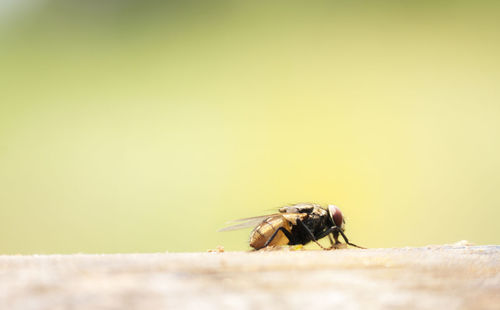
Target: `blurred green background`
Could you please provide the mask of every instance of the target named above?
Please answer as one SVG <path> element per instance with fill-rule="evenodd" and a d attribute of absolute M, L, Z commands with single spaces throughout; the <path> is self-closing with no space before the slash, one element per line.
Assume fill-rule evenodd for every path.
<path fill-rule="evenodd" d="M 290 202 L 337 203 L 347 218 L 347 232 L 353 242 L 372 248 L 450 243 L 463 239 L 480 244 L 500 244 L 500 142 L 500 5 L 493 1 L 262 1 L 190 1 L 170 2 L 134 1 L 4 0 L 0 6 L 0 244 L 1 254 L 202 251 L 222 244 L 228 250 L 246 250 L 249 230 L 224 233 L 215 232 L 231 219 L 266 214 Z"/>

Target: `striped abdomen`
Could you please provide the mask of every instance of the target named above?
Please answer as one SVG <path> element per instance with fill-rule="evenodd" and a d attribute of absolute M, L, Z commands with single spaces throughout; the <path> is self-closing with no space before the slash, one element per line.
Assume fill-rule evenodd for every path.
<path fill-rule="evenodd" d="M 278 228 L 282 227 L 288 231 L 290 231 L 291 227 L 290 223 L 280 214 L 267 218 L 257 226 L 253 230 L 250 235 L 250 246 L 256 249 L 263 248 L 267 241 Z M 289 241 L 284 234 L 280 231 L 268 246 L 273 246 L 286 245 Z"/>

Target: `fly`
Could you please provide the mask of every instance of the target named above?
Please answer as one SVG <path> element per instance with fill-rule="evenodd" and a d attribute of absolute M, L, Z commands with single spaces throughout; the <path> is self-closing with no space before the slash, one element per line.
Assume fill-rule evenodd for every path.
<path fill-rule="evenodd" d="M 229 231 L 248 227 L 255 226 L 250 235 L 249 245 L 256 250 L 270 246 L 293 245 L 304 245 L 310 242 L 314 242 L 324 250 L 332 249 L 341 242 L 338 240 L 340 235 L 344 239 L 345 243 L 351 246 L 364 249 L 364 248 L 350 242 L 344 233 L 345 229 L 345 220 L 339 208 L 334 205 L 329 205 L 325 208 L 317 204 L 303 203 L 280 208 L 279 213 L 237 220 L 238 223 L 218 231 Z M 326 248 L 317 241 L 327 236 L 330 241 L 331 247 Z"/>

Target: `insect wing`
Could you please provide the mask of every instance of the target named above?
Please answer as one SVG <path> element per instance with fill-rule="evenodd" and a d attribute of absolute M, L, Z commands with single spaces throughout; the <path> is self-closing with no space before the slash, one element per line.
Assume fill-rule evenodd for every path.
<path fill-rule="evenodd" d="M 249 227 L 253 227 L 259 224 L 267 218 L 274 216 L 272 215 L 266 215 L 262 216 L 259 216 L 247 218 L 240 219 L 231 221 L 230 223 L 238 223 L 218 230 L 219 232 L 230 231 L 247 228 Z"/>

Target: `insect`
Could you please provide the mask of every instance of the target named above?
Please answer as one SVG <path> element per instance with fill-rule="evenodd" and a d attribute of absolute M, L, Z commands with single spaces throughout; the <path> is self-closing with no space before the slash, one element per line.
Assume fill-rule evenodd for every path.
<path fill-rule="evenodd" d="M 270 246 L 291 245 L 304 245 L 310 242 L 314 242 L 324 250 L 333 249 L 336 245 L 340 244 L 339 235 L 344 239 L 346 244 L 360 248 L 364 248 L 349 242 L 344 232 L 345 228 L 345 221 L 341 211 L 336 205 L 329 205 L 325 208 L 317 204 L 305 203 L 301 203 L 280 208 L 279 213 L 236 220 L 237 224 L 224 228 L 218 231 L 227 231 L 245 228 L 257 225 L 251 232 L 249 242 L 250 246 L 257 250 Z M 328 236 L 332 247 L 326 248 L 317 241 Z"/>

